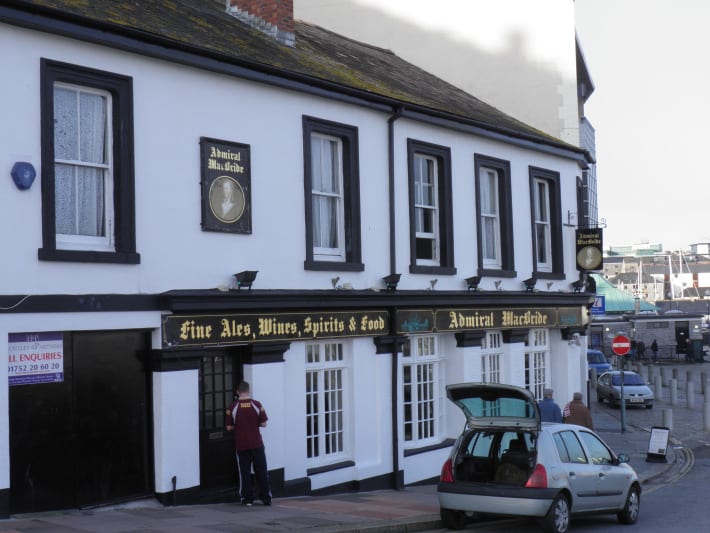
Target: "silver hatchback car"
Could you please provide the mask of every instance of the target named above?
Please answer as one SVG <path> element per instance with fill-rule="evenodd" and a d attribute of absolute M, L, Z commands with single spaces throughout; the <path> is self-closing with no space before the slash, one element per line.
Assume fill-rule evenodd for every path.
<path fill-rule="evenodd" d="M 598 513 L 615 513 L 622 524 L 636 523 L 640 507 L 641 487 L 634 469 L 627 464 L 629 457 L 624 454 L 617 455 L 592 430 L 571 424 L 541 423 L 537 402 L 530 391 L 510 385 L 474 383 L 447 385 L 447 397 L 465 413 L 467 423 L 443 466 L 437 489 L 442 521 L 448 529 L 463 529 L 472 515 L 483 514 L 540 518 L 544 531 L 563 533 L 568 530 L 571 516 Z"/>

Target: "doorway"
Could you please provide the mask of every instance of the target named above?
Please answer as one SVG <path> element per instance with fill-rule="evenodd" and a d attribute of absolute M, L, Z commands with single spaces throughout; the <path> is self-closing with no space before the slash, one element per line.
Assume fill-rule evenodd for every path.
<path fill-rule="evenodd" d="M 231 432 L 226 431 L 225 424 L 226 411 L 234 398 L 236 386 L 242 379 L 242 367 L 234 350 L 219 350 L 204 356 L 200 360 L 199 392 L 200 422 L 200 469 L 201 493 L 212 501 L 222 499 L 234 501 L 237 482 L 233 437 Z"/>
<path fill-rule="evenodd" d="M 94 506 L 143 497 L 152 493 L 149 387 L 148 375 L 143 364 L 142 356 L 150 346 L 149 331 L 92 331 L 63 334 L 64 358 L 64 382 L 10 386 L 10 513 L 21 513 Z"/>

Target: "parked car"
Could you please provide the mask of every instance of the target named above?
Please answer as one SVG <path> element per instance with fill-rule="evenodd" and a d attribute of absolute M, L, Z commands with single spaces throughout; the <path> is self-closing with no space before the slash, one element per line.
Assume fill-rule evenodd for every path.
<path fill-rule="evenodd" d="M 601 350 L 589 349 L 587 352 L 587 356 L 588 368 L 594 368 L 599 376 L 601 374 L 604 372 L 611 371 L 613 368 Z"/>
<path fill-rule="evenodd" d="M 628 463 L 628 455 L 614 453 L 594 431 L 577 425 L 541 422 L 537 402 L 530 391 L 513 385 L 473 383 L 447 385 L 447 397 L 464 412 L 466 423 L 442 469 L 437 488 L 441 519 L 448 529 L 463 529 L 474 515 L 533 517 L 540 519 L 545 532 L 562 533 L 568 530 L 572 516 L 590 513 L 615 513 L 622 524 L 636 523 L 640 508 L 641 487 L 636 473 Z"/>
<path fill-rule="evenodd" d="M 633 406 L 644 406 L 649 409 L 653 407 L 655 396 L 650 388 L 638 373 L 631 371 L 623 371 L 623 377 L 624 397 L 626 405 Z M 599 377 L 596 385 L 597 399 L 600 403 L 606 400 L 612 405 L 619 406 L 621 399 L 621 371 L 616 371 L 604 372 Z"/>

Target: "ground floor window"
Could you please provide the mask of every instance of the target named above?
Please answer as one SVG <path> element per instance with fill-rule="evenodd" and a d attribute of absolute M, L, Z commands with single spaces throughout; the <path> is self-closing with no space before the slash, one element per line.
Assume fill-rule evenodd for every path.
<path fill-rule="evenodd" d="M 307 457 L 311 459 L 338 459 L 345 456 L 347 452 L 346 418 L 347 372 L 345 352 L 343 343 L 321 342 L 306 345 L 306 431 Z"/>
<path fill-rule="evenodd" d="M 481 380 L 485 383 L 500 383 L 500 377 L 501 361 L 503 353 L 503 340 L 501 331 L 488 331 L 482 340 L 481 351 Z"/>
<path fill-rule="evenodd" d="M 442 426 L 443 380 L 442 360 L 437 348 L 437 337 L 432 335 L 425 336 L 413 336 L 404 344 L 401 370 L 403 393 L 403 430 L 404 440 L 407 444 L 422 445 L 439 438 Z"/>
<path fill-rule="evenodd" d="M 547 369 L 550 351 L 548 330 L 544 329 L 531 329 L 526 341 L 525 358 L 525 387 L 531 391 L 537 400 L 542 400 L 544 388 L 548 385 L 547 376 Z"/>

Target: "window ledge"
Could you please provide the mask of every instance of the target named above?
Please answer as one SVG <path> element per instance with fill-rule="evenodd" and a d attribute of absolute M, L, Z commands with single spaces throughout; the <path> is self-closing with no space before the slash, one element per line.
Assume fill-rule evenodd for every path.
<path fill-rule="evenodd" d="M 431 445 L 418 448 L 406 449 L 404 451 L 404 457 L 406 457 L 437 450 L 451 447 L 455 443 L 455 439 L 446 439 L 439 443 Z"/>
<path fill-rule="evenodd" d="M 332 471 L 355 466 L 355 461 L 349 460 L 323 466 L 307 469 L 306 473 L 308 476 L 320 474 Z"/>
<path fill-rule="evenodd" d="M 140 254 L 133 252 L 109 252 L 87 251 L 63 250 L 40 248 L 38 251 L 38 259 L 42 261 L 79 262 L 88 263 L 134 264 L 140 264 Z"/>
<path fill-rule="evenodd" d="M 560 280 L 564 280 L 566 276 L 564 273 L 556 272 L 546 272 L 534 271 L 532 276 L 539 279 Z"/>
<path fill-rule="evenodd" d="M 430 266 L 410 265 L 409 269 L 410 273 L 427 274 L 452 275 L 456 275 L 457 271 L 456 267 L 436 266 Z"/>
<path fill-rule="evenodd" d="M 364 270 L 364 263 L 346 262 L 322 261 L 306 260 L 304 263 L 304 270 L 324 271 L 360 272 Z"/>
<path fill-rule="evenodd" d="M 509 278 L 513 278 L 517 277 L 517 273 L 515 270 L 493 269 L 478 269 L 478 275 L 482 277 L 488 277 Z"/>

